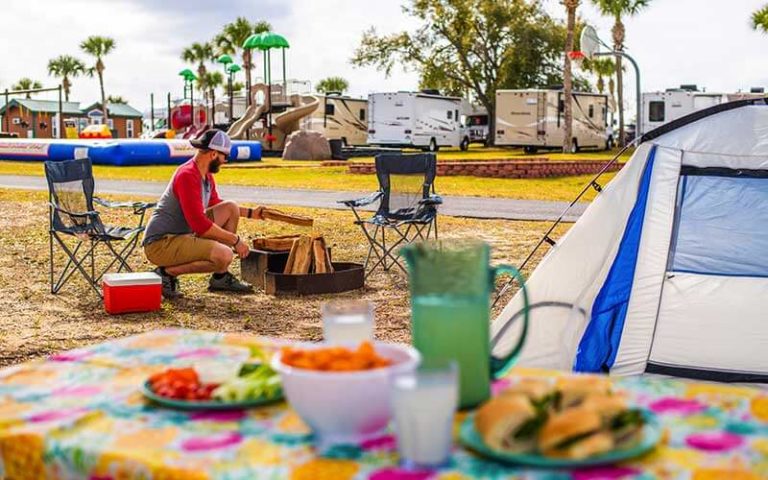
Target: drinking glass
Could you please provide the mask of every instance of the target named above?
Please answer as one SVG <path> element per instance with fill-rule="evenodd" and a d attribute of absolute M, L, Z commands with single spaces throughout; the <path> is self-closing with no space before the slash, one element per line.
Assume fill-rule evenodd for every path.
<path fill-rule="evenodd" d="M 372 341 L 374 330 L 374 305 L 370 302 L 363 300 L 340 300 L 325 303 L 322 307 L 322 314 L 324 339 L 327 343 L 338 344 L 355 344 L 365 341 Z"/>
<path fill-rule="evenodd" d="M 398 450 L 403 467 L 414 469 L 425 469 L 438 467 L 446 464 L 450 457 L 454 416 L 458 405 L 459 392 L 458 383 L 458 363 L 453 360 L 434 360 L 424 362 L 414 372 L 397 375 L 393 380 L 391 396 Z"/>

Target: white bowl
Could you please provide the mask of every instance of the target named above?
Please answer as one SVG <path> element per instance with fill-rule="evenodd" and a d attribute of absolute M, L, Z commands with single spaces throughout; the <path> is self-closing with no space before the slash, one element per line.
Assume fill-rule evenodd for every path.
<path fill-rule="evenodd" d="M 374 343 L 374 349 L 379 355 L 394 361 L 389 367 L 353 372 L 329 372 L 295 368 L 282 363 L 280 352 L 272 358 L 272 367 L 280 374 L 285 396 L 293 408 L 315 434 L 318 448 L 322 450 L 336 444 L 355 444 L 380 435 L 387 426 L 391 418 L 390 390 L 392 379 L 396 374 L 414 372 L 421 360 L 420 354 L 412 347 L 398 344 Z M 327 344 L 301 345 L 301 348 L 327 348 Z"/>

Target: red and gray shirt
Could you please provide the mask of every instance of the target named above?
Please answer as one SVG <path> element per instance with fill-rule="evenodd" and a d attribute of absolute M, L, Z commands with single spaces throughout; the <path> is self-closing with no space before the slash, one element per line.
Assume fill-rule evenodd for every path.
<path fill-rule="evenodd" d="M 143 245 L 149 244 L 167 235 L 180 235 L 193 233 L 200 236 L 212 227 L 213 223 L 205 214 L 205 209 L 218 204 L 222 201 L 218 195 L 212 174 L 201 175 L 197 165 L 192 159 L 177 168 L 171 181 L 162 195 L 146 227 Z"/>

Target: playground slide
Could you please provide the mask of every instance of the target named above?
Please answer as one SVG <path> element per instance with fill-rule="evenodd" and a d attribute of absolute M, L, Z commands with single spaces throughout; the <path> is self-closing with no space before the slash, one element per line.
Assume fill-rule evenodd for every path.
<path fill-rule="evenodd" d="M 259 104 L 253 103 L 248 108 L 242 117 L 233 123 L 227 132 L 231 139 L 243 139 L 246 133 L 252 126 L 262 115 L 267 109 L 267 104 Z"/>
<path fill-rule="evenodd" d="M 303 104 L 297 107 L 293 107 L 274 117 L 273 122 L 276 127 L 287 134 L 289 134 L 299 129 L 299 121 L 303 118 L 311 114 L 318 108 L 320 101 L 316 96 L 307 96 L 300 99 Z"/>
<path fill-rule="evenodd" d="M 246 135 L 246 133 L 253 125 L 269 108 L 270 104 L 267 93 L 267 86 L 262 83 L 251 86 L 251 104 L 247 109 L 243 116 L 231 125 L 227 133 L 233 139 L 243 139 Z M 257 95 L 260 91 L 264 95 L 264 101 L 263 105 L 258 103 Z"/>

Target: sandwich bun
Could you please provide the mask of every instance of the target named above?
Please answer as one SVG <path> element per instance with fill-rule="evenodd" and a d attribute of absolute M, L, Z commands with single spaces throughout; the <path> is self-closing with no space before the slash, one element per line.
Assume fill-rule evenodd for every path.
<path fill-rule="evenodd" d="M 536 412 L 527 398 L 522 395 L 509 395 L 493 398 L 479 408 L 475 416 L 475 427 L 486 445 L 492 449 L 498 451 L 514 453 L 521 453 L 531 451 L 535 445 L 534 437 L 529 441 L 513 441 L 514 435 L 525 422 L 535 418 Z"/>
<path fill-rule="evenodd" d="M 613 438 L 609 433 L 601 431 L 593 434 L 567 447 L 560 449 L 555 449 L 542 452 L 548 456 L 576 460 L 580 460 L 610 451 L 614 448 L 614 442 Z"/>
<path fill-rule="evenodd" d="M 589 394 L 580 405 L 581 408 L 585 408 L 597 412 L 600 416 L 604 424 L 609 422 L 621 413 L 628 410 L 627 399 L 622 395 Z"/>
<path fill-rule="evenodd" d="M 533 378 L 521 378 L 518 382 L 508 387 L 500 392 L 500 396 L 521 394 L 533 401 L 537 401 L 542 399 L 554 391 L 554 386 L 546 380 Z"/>
<path fill-rule="evenodd" d="M 603 377 L 594 375 L 578 375 L 559 378 L 557 382 L 557 388 L 561 393 L 561 406 L 563 409 L 579 405 L 589 394 L 597 394 L 608 395 L 611 390 L 611 384 L 607 377 Z"/>
<path fill-rule="evenodd" d="M 572 438 L 594 432 L 596 432 L 602 428 L 602 421 L 600 416 L 595 412 L 591 410 L 582 408 L 572 408 L 550 417 L 539 433 L 538 440 L 538 447 L 543 452 L 557 449 L 558 446 Z"/>

